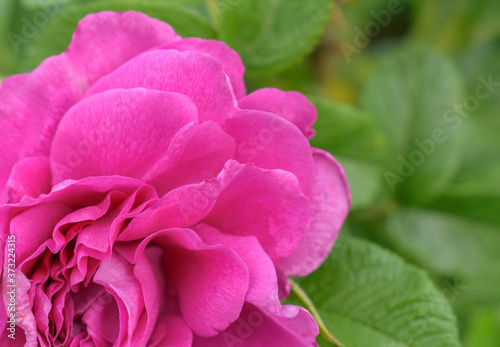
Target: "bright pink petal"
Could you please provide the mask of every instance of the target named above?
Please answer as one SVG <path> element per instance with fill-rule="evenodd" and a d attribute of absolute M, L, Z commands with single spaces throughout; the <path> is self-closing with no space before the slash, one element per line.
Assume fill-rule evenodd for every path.
<path fill-rule="evenodd" d="M 136 240 L 141 239 L 159 230 L 174 227 L 190 227 L 203 220 L 228 234 L 248 236 L 255 236 L 272 259 L 276 261 L 292 254 L 297 248 L 309 227 L 311 208 L 309 200 L 303 194 L 294 175 L 283 170 L 265 170 L 249 164 L 240 164 L 230 159 L 216 179 L 206 180 L 200 184 L 183 186 L 169 192 L 152 208 L 137 216 L 119 236 L 118 240 Z"/>
<path fill-rule="evenodd" d="M 224 166 L 227 160 L 234 156 L 235 146 L 234 139 L 222 130 L 219 125 L 212 121 L 209 121 L 198 125 L 192 124 L 188 124 L 175 135 L 162 159 L 142 178 L 147 182 L 156 188 L 160 196 L 175 188 L 188 184 L 199 183 L 205 179 L 209 179 L 217 176 Z"/>
<path fill-rule="evenodd" d="M 85 326 L 87 333 L 91 336 L 94 341 L 101 345 L 110 345 L 116 341 L 120 336 L 120 313 L 116 301 L 111 294 L 105 293 L 97 298 L 88 308 L 81 319 Z"/>
<path fill-rule="evenodd" d="M 43 244 L 51 238 L 56 225 L 64 216 L 71 212 L 71 209 L 63 203 L 59 202 L 50 202 L 37 205 L 18 214 L 11 219 L 9 228 L 10 234 L 15 236 L 16 240 L 16 263 L 20 264 Z"/>
<path fill-rule="evenodd" d="M 310 144 L 297 127 L 283 119 L 267 112 L 243 110 L 227 121 L 224 130 L 236 139 L 236 152 L 235 159 L 241 163 L 253 163 L 259 167 L 267 169 L 280 169 L 289 171 L 296 176 L 305 195 L 309 196 L 312 188 L 314 173 L 314 166 L 310 150 Z"/>
<path fill-rule="evenodd" d="M 68 109 L 80 99 L 91 85 L 99 78 L 109 73 L 128 60 L 140 53 L 159 45 L 180 39 L 169 25 L 140 13 L 135 12 L 115 13 L 110 11 L 87 16 L 80 22 L 67 51 L 61 55 L 49 58 L 31 73 L 13 76 L 4 80 L 0 87 L 0 135 L 2 150 L 0 156 L 0 187 L 4 187 L 14 163 L 27 156 L 48 155 L 51 142 L 59 121 Z M 5 191 L 0 198 L 0 202 L 5 202 Z"/>
<path fill-rule="evenodd" d="M 3 298 L 1 301 L 0 299 L 0 327 L 1 329 L 0 336 L 6 335 L 7 333 L 5 329 L 7 322 L 8 317 L 7 312 L 7 308 L 4 304 Z M 4 241 L 3 242 L 4 237 L 0 237 L 0 260 L 3 264 L 4 260 L 4 250 L 6 245 Z M 2 286 L 4 286 L 5 285 L 3 281 L 3 266 L 1 266 L 0 269 L 0 278 L 2 278 Z M 2 291 L 0 288 L 0 292 Z"/>
<path fill-rule="evenodd" d="M 37 329 L 36 320 L 31 307 L 30 298 L 28 294 L 31 286 L 30 282 L 22 272 L 15 270 L 16 288 L 16 304 L 15 308 L 16 316 L 16 325 L 23 330 L 26 336 L 25 347 L 34 347 L 38 346 L 37 339 Z M 7 286 L 0 287 L 3 301 L 7 307 L 10 298 L 9 289 Z M 8 283 L 8 277 L 6 273 L 7 266 L 5 265 L 3 274 L 2 283 Z M 20 329 L 16 329 L 16 338 L 20 332 Z M 6 260 L 4 264 L 7 264 Z M 21 340 L 22 336 L 20 336 Z"/>
<path fill-rule="evenodd" d="M 134 336 L 131 340 L 133 346 L 146 346 L 155 328 L 157 322 L 160 306 L 162 287 L 160 282 L 155 279 L 163 274 L 157 274 L 158 269 L 155 264 L 157 256 L 154 249 L 146 249 L 142 257 L 140 257 L 134 267 L 134 276 L 141 285 L 145 307 L 145 313 L 140 321 L 134 332 Z"/>
<path fill-rule="evenodd" d="M 11 234 L 16 236 L 18 242 L 17 249 L 17 266 L 22 266 L 24 260 L 40 248 L 48 246 L 53 252 L 58 252 L 65 240 L 58 228 L 68 224 L 89 220 L 93 221 L 107 211 L 98 206 L 110 192 L 116 190 L 126 196 L 137 197 L 132 203 L 136 204 L 133 214 L 129 218 L 133 217 L 141 212 L 145 208 L 153 204 L 158 200 L 153 188 L 140 181 L 132 178 L 115 176 L 109 177 L 101 176 L 85 178 L 79 181 L 66 181 L 54 187 L 51 192 L 36 199 L 27 197 L 23 198 L 21 202 L 0 207 L 0 235 L 4 238 Z M 119 218 L 127 218 L 125 214 Z"/>
<path fill-rule="evenodd" d="M 317 112 L 315 106 L 301 93 L 293 91 L 284 91 L 273 88 L 265 88 L 254 91 L 239 101 L 239 107 L 242 109 L 267 111 L 282 117 L 297 126 L 307 138 L 314 137 L 315 131 L 310 127 L 315 123 L 317 116 Z"/>
<path fill-rule="evenodd" d="M 223 330 L 236 320 L 243 305 L 245 296 L 248 289 L 249 274 L 245 264 L 238 255 L 231 250 L 220 246 L 209 246 L 203 243 L 197 234 L 189 229 L 165 229 L 149 236 L 137 247 L 136 256 L 141 254 L 142 250 L 151 242 L 162 247 L 164 251 L 164 265 L 167 276 L 176 289 L 179 296 L 180 308 L 184 319 L 193 331 L 202 336 L 212 336 Z"/>
<path fill-rule="evenodd" d="M 283 306 L 281 314 L 277 315 L 270 314 L 251 304 L 246 303 L 238 320 L 232 324 L 229 328 L 214 337 L 210 338 L 195 336 L 193 344 L 193 347 L 218 347 L 223 346 L 234 347 L 238 346 L 247 347 L 263 347 L 276 346 L 299 347 L 318 347 L 315 341 L 319 331 L 318 326 L 314 319 L 305 309 L 294 306 Z"/>
<path fill-rule="evenodd" d="M 180 93 L 189 97 L 194 101 L 198 109 L 201 122 L 212 120 L 220 124 L 237 111 L 235 97 L 220 62 L 215 58 L 205 54 L 190 51 L 182 52 L 175 50 L 156 50 L 141 55 L 124 64 L 110 74 L 98 81 L 88 94 L 90 95 L 117 88 L 136 88 L 141 87 L 163 91 Z"/>
<path fill-rule="evenodd" d="M 246 95 L 246 89 L 243 77 L 245 68 L 237 52 L 231 49 L 223 42 L 214 40 L 206 40 L 198 38 L 187 38 L 164 45 L 159 48 L 164 49 L 174 49 L 182 51 L 194 51 L 208 54 L 218 59 L 221 63 L 224 71 L 228 76 L 230 78 L 234 93 L 237 98 L 240 99 Z"/>
<path fill-rule="evenodd" d="M 248 291 L 246 295 L 246 301 L 266 310 L 274 313 L 281 311 L 281 306 L 278 295 L 278 287 L 275 266 L 256 238 L 252 236 L 235 236 L 222 233 L 216 229 L 205 224 L 199 224 L 194 229 L 202 239 L 204 243 L 215 245 L 221 245 L 233 250 L 238 254 L 248 267 L 250 279 Z"/>
<path fill-rule="evenodd" d="M 148 347 L 192 347 L 193 334 L 190 328 L 189 328 L 181 317 L 173 316 L 165 316 L 159 320 L 157 324 L 154 332 L 148 344 Z"/>
<path fill-rule="evenodd" d="M 309 227 L 311 208 L 309 201 L 302 192 L 295 176 L 289 172 L 278 170 L 266 170 L 250 165 L 242 165 L 230 160 L 227 165 L 226 175 L 231 175 L 231 179 L 220 193 L 212 210 L 204 220 L 207 224 L 211 225 L 228 234 L 246 236 L 255 236 L 271 258 L 275 262 L 292 254 L 297 248 Z"/>
<path fill-rule="evenodd" d="M 180 187 L 169 192 L 164 196 L 151 208 L 146 210 L 130 221 L 129 225 L 118 237 L 117 241 L 123 241 L 140 240 L 160 230 L 175 227 L 189 227 L 194 225 L 203 219 L 211 210 L 223 185 L 223 178 L 219 178 L 205 181 L 199 184 L 188 185 Z"/>
<path fill-rule="evenodd" d="M 118 305 L 119 313 L 120 334 L 116 340 L 131 346 L 145 346 L 151 335 L 158 313 L 158 297 L 159 289 L 155 280 L 155 275 L 148 260 L 143 256 L 139 257 L 137 264 L 133 265 L 115 252 L 109 260 L 103 261 L 94 276 L 94 283 L 101 284 L 109 293 L 113 295 Z"/>
<path fill-rule="evenodd" d="M 53 141 L 50 159 L 54 184 L 68 178 L 78 179 L 90 176 L 109 175 L 119 175 L 140 178 L 164 155 L 172 138 L 178 130 L 188 123 L 197 121 L 197 111 L 191 100 L 180 94 L 141 89 L 121 89 L 99 94 L 80 102 L 68 112 L 61 122 Z"/>
<path fill-rule="evenodd" d="M 29 157 L 22 160 L 15 164 L 7 183 L 9 203 L 19 202 L 23 196 L 29 196 L 35 198 L 43 194 L 49 193 L 51 188 L 51 177 L 48 157 Z"/>
<path fill-rule="evenodd" d="M 296 252 L 291 256 L 281 261 L 277 266 L 285 276 L 305 276 L 317 269 L 327 257 L 337 237 L 349 210 L 351 198 L 345 174 L 341 166 L 329 153 L 317 149 L 313 149 L 313 153 L 316 169 L 315 181 L 312 194 L 310 198 L 312 206 L 312 215 L 310 228 Z"/>

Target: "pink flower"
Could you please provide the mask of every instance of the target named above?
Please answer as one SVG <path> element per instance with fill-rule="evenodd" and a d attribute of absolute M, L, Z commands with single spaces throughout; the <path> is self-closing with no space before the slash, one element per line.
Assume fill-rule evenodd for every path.
<path fill-rule="evenodd" d="M 278 282 L 286 293 L 286 277 L 307 275 L 318 267 L 329 253 L 348 211 L 350 198 L 343 170 L 328 153 L 310 147 L 307 138 L 312 136 L 316 110 L 302 94 L 265 88 L 246 96 L 243 74 L 244 68 L 238 55 L 221 42 L 192 38 L 182 39 L 166 24 L 136 12 L 116 13 L 104 12 L 83 18 L 66 53 L 45 60 L 34 72 L 5 79 L 0 88 L 0 157 L 0 256 L 3 260 L 0 342 L 31 346 L 234 346 L 314 346 L 319 327 L 304 308 L 280 305 Z M 12 312 L 16 318 L 16 340 L 9 339 L 8 320 Z M 15 304 L 9 293 L 15 282 Z"/>

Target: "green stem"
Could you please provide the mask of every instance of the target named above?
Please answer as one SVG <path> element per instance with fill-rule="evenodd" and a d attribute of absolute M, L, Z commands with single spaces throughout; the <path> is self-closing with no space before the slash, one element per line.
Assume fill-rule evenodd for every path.
<path fill-rule="evenodd" d="M 341 347 L 341 345 L 333 336 L 328 330 L 325 325 L 319 313 L 315 307 L 313 303 L 308 296 L 304 291 L 299 285 L 298 283 L 291 279 L 289 279 L 291 285 L 291 289 L 293 293 L 297 296 L 304 306 L 310 312 L 317 322 L 320 329 L 320 334 L 328 341 L 336 345 L 337 346 Z"/>

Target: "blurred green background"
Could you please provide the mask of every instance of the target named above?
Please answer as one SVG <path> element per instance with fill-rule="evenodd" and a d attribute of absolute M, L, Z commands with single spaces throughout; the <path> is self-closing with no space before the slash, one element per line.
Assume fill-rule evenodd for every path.
<path fill-rule="evenodd" d="M 221 39 L 240 53 L 247 68 L 246 80 L 249 91 L 264 87 L 298 90 L 308 95 L 318 108 L 317 136 L 310 143 L 332 152 L 345 168 L 353 194 L 352 211 L 342 232 L 377 244 L 424 270 L 451 305 L 457 318 L 461 341 L 465 347 L 499 347 L 500 340 L 500 2 L 493 0 L 369 0 L 249 1 L 241 0 L 201 1 L 193 0 L 141 1 L 0 0 L 0 76 L 30 71 L 48 56 L 65 50 L 77 21 L 87 13 L 108 9 L 121 11 L 133 8 L 169 22 L 181 35 Z M 426 346 L 425 342 L 417 342 L 385 346 Z M 338 325 L 327 323 L 335 335 Z M 353 341 L 348 346 L 362 345 Z M 444 343 L 438 346 L 456 346 Z"/>

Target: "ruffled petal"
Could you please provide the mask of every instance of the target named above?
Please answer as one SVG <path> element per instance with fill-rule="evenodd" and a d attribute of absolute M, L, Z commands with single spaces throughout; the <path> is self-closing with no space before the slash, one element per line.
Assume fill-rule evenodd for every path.
<path fill-rule="evenodd" d="M 16 242 L 16 264 L 21 264 L 26 258 L 30 256 L 44 243 L 51 238 L 56 225 L 64 216 L 72 211 L 66 204 L 55 201 L 37 205 L 23 211 L 15 216 L 11 219 L 9 228 L 10 234 L 15 236 Z"/>
<path fill-rule="evenodd" d="M 231 179 L 220 193 L 212 210 L 204 220 L 204 222 L 217 228 L 222 232 L 234 235 L 249 236 L 255 236 L 271 258 L 275 262 L 292 254 L 297 248 L 309 227 L 311 208 L 309 201 L 302 192 L 295 176 L 289 172 L 280 170 L 266 170 L 250 165 L 242 165 L 230 160 L 227 165 L 226 175 L 231 175 Z"/>
<path fill-rule="evenodd" d="M 149 172 L 142 179 L 156 188 L 160 196 L 175 188 L 188 184 L 199 183 L 205 179 L 209 179 L 215 177 L 219 174 L 227 160 L 234 156 L 235 148 L 234 139 L 222 130 L 219 125 L 212 121 L 209 121 L 198 125 L 192 124 L 188 124 L 175 135 L 170 144 L 165 154 Z"/>
<path fill-rule="evenodd" d="M 256 238 L 252 236 L 235 236 L 222 233 L 217 229 L 205 224 L 198 224 L 194 229 L 205 243 L 213 245 L 221 245 L 231 249 L 238 254 L 248 267 L 249 273 L 249 288 L 245 298 L 247 302 L 251 303 L 270 312 L 278 313 L 281 309 L 281 306 L 278 295 L 278 286 L 275 266 Z"/>
<path fill-rule="evenodd" d="M 151 335 L 157 318 L 159 297 L 158 296 L 160 289 L 157 284 L 150 264 L 146 257 L 142 256 L 137 259 L 137 263 L 133 265 L 120 255 L 114 252 L 111 258 L 101 263 L 99 268 L 94 275 L 94 282 L 103 286 L 107 292 L 114 296 L 119 309 L 119 329 L 114 328 L 120 332 L 116 338 L 119 345 L 134 346 L 145 346 Z M 104 319 L 104 311 L 101 317 L 93 317 L 100 320 Z M 101 335 L 104 335 L 104 329 L 101 328 Z M 92 322 L 87 318 L 87 325 Z M 94 324 L 94 329 L 99 327 Z"/>
<path fill-rule="evenodd" d="M 200 122 L 211 120 L 221 124 L 238 110 L 236 106 L 236 101 L 230 84 L 220 62 L 215 58 L 206 54 L 189 51 L 182 52 L 173 50 L 157 50 L 145 53 L 124 64 L 113 72 L 99 80 L 86 96 L 117 88 L 136 88 L 140 87 L 168 92 L 176 92 L 190 97 L 198 107 Z"/>
<path fill-rule="evenodd" d="M 183 186 L 169 192 L 152 208 L 134 218 L 118 238 L 118 240 L 137 240 L 145 237 L 156 231 L 173 227 L 190 227 L 203 220 L 225 233 L 236 235 L 255 236 L 272 259 L 277 261 L 290 255 L 297 249 L 309 226 L 311 209 L 310 202 L 303 194 L 295 176 L 288 172 L 280 170 L 265 170 L 249 164 L 240 164 L 230 159 L 216 179 L 206 180 L 200 184 Z"/>
<path fill-rule="evenodd" d="M 289 121 L 299 128 L 306 137 L 310 138 L 314 136 L 315 132 L 311 127 L 315 123 L 317 116 L 317 112 L 315 106 L 301 93 L 293 91 L 284 91 L 273 88 L 265 88 L 254 91 L 239 101 L 239 107 L 242 109 L 267 111 L 277 115 Z"/>
<path fill-rule="evenodd" d="M 220 246 L 209 246 L 203 243 L 197 234 L 189 229 L 167 229 L 155 233 L 146 238 L 138 245 L 135 257 L 139 256 L 148 244 L 152 242 L 164 249 L 164 265 L 167 277 L 172 283 L 178 293 L 181 313 L 184 319 L 190 328 L 200 336 L 214 336 L 220 331 L 225 329 L 236 320 L 243 305 L 245 296 L 248 289 L 249 276 L 247 267 L 238 255 L 231 250 Z"/>
<path fill-rule="evenodd" d="M 37 339 L 37 330 L 36 319 L 32 311 L 30 299 L 28 293 L 31 287 L 30 282 L 22 272 L 15 270 L 16 287 L 15 290 L 16 304 L 15 308 L 16 318 L 16 326 L 24 330 L 25 338 L 25 347 L 34 347 L 38 346 Z M 12 289 L 7 286 L 2 286 L 1 289 L 2 298 L 4 302 L 4 305 L 8 306 L 10 295 L 9 290 Z M 2 283 L 8 283 L 8 277 L 6 273 L 7 266 L 5 265 L 3 274 Z M 16 339 L 21 333 L 20 329 L 16 329 Z M 19 336 L 21 341 L 23 337 Z M 6 260 L 3 264 L 7 264 Z"/>
<path fill-rule="evenodd" d="M 267 169 L 281 169 L 291 172 L 296 176 L 305 195 L 309 196 L 312 188 L 314 173 L 314 166 L 309 143 L 297 127 L 282 118 L 267 112 L 243 110 L 239 112 L 226 123 L 224 130 L 236 139 L 236 152 L 235 159 L 241 163 L 253 163 L 259 167 Z"/>
<path fill-rule="evenodd" d="M 312 212 L 311 225 L 308 231 L 296 252 L 288 258 L 284 259 L 278 264 L 278 268 L 284 276 L 305 276 L 317 269 L 327 257 L 337 237 L 341 227 L 348 213 L 351 199 L 350 193 L 344 171 L 338 162 L 327 152 L 317 149 L 313 149 L 313 154 L 316 170 L 313 191 L 310 198 L 312 206 Z"/>

